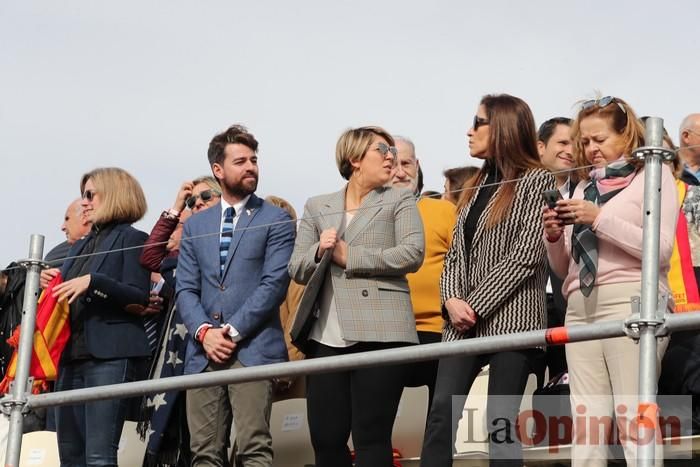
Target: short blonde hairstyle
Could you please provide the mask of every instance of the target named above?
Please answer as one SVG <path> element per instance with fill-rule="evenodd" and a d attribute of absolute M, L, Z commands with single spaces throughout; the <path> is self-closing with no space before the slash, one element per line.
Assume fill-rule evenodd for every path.
<path fill-rule="evenodd" d="M 111 167 L 107 168 L 97 168 L 83 175 L 80 184 L 81 195 L 84 191 L 86 183 L 90 179 L 95 187 L 95 191 L 101 198 L 101 204 L 94 214 L 93 222 L 97 224 L 104 224 L 112 222 L 127 223 L 131 224 L 143 218 L 147 209 L 147 204 L 145 196 L 140 184 L 131 174 L 120 168 Z"/>
<path fill-rule="evenodd" d="M 297 221 L 297 215 L 295 210 L 291 204 L 286 200 L 278 196 L 270 195 L 265 198 L 265 201 L 284 210 L 291 216 L 292 220 Z"/>
<path fill-rule="evenodd" d="M 389 145 L 394 146 L 394 138 L 387 131 L 380 127 L 372 126 L 367 126 L 358 128 L 346 130 L 340 137 L 336 146 L 336 163 L 342 177 L 349 180 L 354 170 L 352 163 L 362 159 L 370 147 L 373 139 L 378 136 L 383 138 L 387 141 Z"/>
<path fill-rule="evenodd" d="M 212 176 L 200 176 L 192 181 L 192 185 L 195 186 L 201 183 L 205 183 L 212 189 L 221 194 L 221 188 L 219 182 Z"/>

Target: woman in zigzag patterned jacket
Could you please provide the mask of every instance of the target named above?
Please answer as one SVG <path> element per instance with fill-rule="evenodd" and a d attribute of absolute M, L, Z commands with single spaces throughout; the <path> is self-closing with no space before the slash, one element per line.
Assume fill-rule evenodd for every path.
<path fill-rule="evenodd" d="M 466 182 L 458 206 L 459 212 L 452 245 L 446 256 L 440 283 L 444 319 L 443 341 L 541 329 L 545 327 L 547 262 L 541 234 L 542 191 L 556 188 L 554 178 L 541 167 L 536 147 L 535 124 L 530 108 L 522 99 L 508 95 L 488 95 L 482 98 L 472 126 L 468 132 L 470 155 L 485 161 L 480 171 Z M 489 435 L 490 466 L 522 465 L 522 450 L 515 431 L 515 421 L 528 376 L 543 359 L 541 348 L 518 351 L 505 351 L 486 355 L 445 358 L 440 361 L 434 398 L 429 414 L 421 461 L 421 467 L 452 466 L 454 437 L 462 411 L 461 403 L 452 411 L 452 395 L 467 395 L 480 369 L 490 364 L 488 389 L 487 424 Z M 507 436 L 515 442 L 503 443 L 505 429 L 511 430 Z"/>

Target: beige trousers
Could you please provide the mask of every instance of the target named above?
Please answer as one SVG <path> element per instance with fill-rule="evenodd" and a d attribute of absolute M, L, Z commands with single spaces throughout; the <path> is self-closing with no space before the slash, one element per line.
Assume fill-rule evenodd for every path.
<path fill-rule="evenodd" d="M 258 381 L 231 385 L 187 390 L 186 406 L 193 466 L 225 466 L 226 450 L 229 437 L 232 416 L 236 427 L 236 466 L 249 467 L 271 467 L 273 458 L 272 441 L 270 431 L 270 418 L 272 399 L 272 381 Z M 243 367 L 236 359 L 221 365 L 210 364 L 204 372 Z"/>
<path fill-rule="evenodd" d="M 614 425 L 617 429 L 617 437 L 623 448 L 628 466 L 636 466 L 637 433 L 632 422 L 637 414 L 639 366 L 639 344 L 627 337 L 566 344 L 566 353 L 570 382 L 572 414 L 574 418 L 573 429 L 572 467 L 603 467 L 607 465 L 608 445 L 617 442 L 612 438 Z M 565 324 L 570 325 L 591 324 L 606 321 L 625 319 L 631 315 L 630 297 L 641 295 L 641 283 L 620 283 L 594 287 L 589 297 L 585 297 L 579 290 L 569 296 Z M 668 344 L 668 338 L 657 339 L 657 376 L 662 357 Z M 663 465 L 663 447 L 657 444 L 655 450 L 656 466 Z"/>

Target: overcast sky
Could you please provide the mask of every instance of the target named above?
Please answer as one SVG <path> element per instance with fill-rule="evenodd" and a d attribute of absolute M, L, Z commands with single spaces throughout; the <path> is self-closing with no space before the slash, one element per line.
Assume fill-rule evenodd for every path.
<path fill-rule="evenodd" d="M 666 2 L 591 0 L 585 2 L 484 0 L 415 2 L 351 1 L 121 1 L 117 2 L 5 0 L 0 5 L 0 182 L 4 199 L 0 266 L 27 256 L 30 233 L 46 235 L 46 251 L 64 239 L 59 229 L 67 203 L 78 196 L 80 175 L 98 166 L 121 166 L 137 177 L 146 192 L 150 210 L 137 227 L 149 232 L 160 212 L 171 205 L 181 182 L 209 172 L 205 151 L 211 136 L 233 123 L 245 123 L 260 141 L 260 195 L 276 194 L 290 200 L 300 212 L 307 197 L 339 189 L 343 182 L 334 164 L 335 141 L 344 129 L 373 123 L 413 139 L 426 177 L 426 189 L 442 189 L 441 170 L 469 162 L 465 134 L 482 94 L 507 92 L 528 101 L 538 122 L 555 115 L 572 116 L 575 102 L 601 93 L 626 98 L 640 115 L 662 116 L 676 142 L 679 121 L 688 113 L 699 111 L 697 34 L 700 5 L 696 0 Z"/>

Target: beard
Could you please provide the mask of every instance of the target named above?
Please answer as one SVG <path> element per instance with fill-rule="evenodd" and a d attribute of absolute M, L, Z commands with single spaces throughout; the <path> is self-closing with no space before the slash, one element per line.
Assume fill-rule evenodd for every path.
<path fill-rule="evenodd" d="M 246 174 L 246 177 L 250 175 L 254 176 L 254 180 L 246 178 L 242 179 L 235 183 L 230 183 L 225 180 L 220 180 L 222 186 L 225 191 L 229 194 L 239 198 L 243 198 L 255 192 L 257 188 L 258 180 L 258 174 Z"/>

